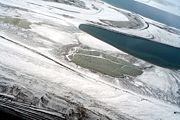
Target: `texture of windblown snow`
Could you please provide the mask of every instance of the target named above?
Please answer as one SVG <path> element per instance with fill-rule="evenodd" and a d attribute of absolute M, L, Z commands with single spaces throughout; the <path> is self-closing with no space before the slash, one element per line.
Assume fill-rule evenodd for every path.
<path fill-rule="evenodd" d="M 32 31 L 37 33 L 43 36 L 45 36 L 49 39 L 53 40 L 55 42 L 59 43 L 63 45 L 72 44 L 76 44 L 77 42 L 76 38 L 74 37 L 76 36 L 72 36 L 71 33 L 66 32 L 62 31 L 59 30 L 50 26 L 42 26 L 44 25 L 40 26 L 38 26 L 32 25 L 34 26 L 30 26 L 32 27 Z"/>
<path fill-rule="evenodd" d="M 0 0 L 0 3 L 7 5 L 23 8 L 34 12 L 24 13 L 21 11 L 15 11 L 21 14 L 23 18 L 27 19 L 33 22 L 45 22 L 42 25 L 32 24 L 30 31 L 42 36 L 47 39 L 51 40 L 52 48 L 40 47 L 34 47 L 26 43 L 22 43 L 18 37 L 14 37 L 9 31 L 0 30 L 0 35 L 4 36 L 9 39 L 13 40 L 20 44 L 37 51 L 55 60 L 72 69 L 72 71 L 62 66 L 58 65 L 54 62 L 38 54 L 17 45 L 2 38 L 0 38 L 0 64 L 2 64 L 18 71 L 59 84 L 70 88 L 79 91 L 79 93 L 84 93 L 90 96 L 95 100 L 106 104 L 120 113 L 124 113 L 137 119 L 150 120 L 179 120 L 180 115 L 173 113 L 180 110 L 179 106 L 148 96 L 139 94 L 126 89 L 124 89 L 117 85 L 107 82 L 100 76 L 94 73 L 82 71 L 69 65 L 55 57 L 50 51 L 57 50 L 54 46 L 53 42 L 60 47 L 80 43 L 88 47 L 104 51 L 109 51 L 122 54 L 126 54 L 117 49 L 85 33 L 79 30 L 74 33 L 67 32 L 60 29 L 65 26 L 73 29 L 82 23 L 87 23 L 88 20 L 96 22 L 100 22 L 99 19 L 103 19 L 124 21 L 128 21 L 126 16 L 117 12 L 117 11 L 111 9 L 105 4 L 89 0 L 82 0 L 90 7 L 92 3 L 97 5 L 100 9 L 98 11 L 92 9 L 88 10 L 53 2 L 46 2 L 39 0 Z M 155 66 L 152 70 L 146 71 L 135 79 L 135 84 L 140 87 L 144 85 L 144 83 L 148 86 L 159 89 L 165 92 L 171 92 L 173 94 L 178 96 L 176 92 L 179 88 L 177 81 L 180 77 L 179 73 L 177 71 L 173 71 Z M 149 30 L 140 32 L 135 30 L 120 29 L 112 28 L 113 29 L 130 34 L 139 35 L 145 37 L 147 37 L 152 34 L 157 38 L 158 42 L 163 42 L 180 48 L 179 36 L 157 28 L 150 26 Z M 73 13 L 49 7 L 52 6 L 69 10 L 79 12 L 81 13 Z M 64 18 L 56 13 L 61 13 L 75 17 L 74 19 Z M 30 4 L 28 2 L 34 3 L 44 6 L 42 7 Z M 18 13 L 8 13 L 9 16 L 14 16 Z M 172 35 L 163 37 L 167 33 Z M 39 39 L 40 42 L 45 43 L 45 41 Z M 88 101 L 88 97 L 83 99 Z M 1 11 L 0 11 L 1 14 L 6 14 Z M 44 24 L 49 22 L 50 24 L 46 25 Z M 171 75 L 177 76 L 175 78 Z"/>
<path fill-rule="evenodd" d="M 168 92 L 170 89 L 170 91 L 174 91 L 174 94 L 178 94 L 176 92 L 178 89 L 178 85 L 176 83 L 178 79 L 174 79 L 171 75 L 171 71 L 169 70 L 158 68 L 160 69 L 155 69 L 150 71 L 146 71 L 142 74 L 144 75 L 138 76 L 140 77 L 136 78 L 147 84 L 152 86 L 153 87 L 159 88 L 161 90 Z"/>
<path fill-rule="evenodd" d="M 4 63 L 3 64 L 19 71 L 23 71 L 24 73 L 31 74 L 50 81 L 53 82 L 59 83 L 71 88 L 87 94 L 93 97 L 97 100 L 105 103 L 108 105 L 113 107 L 119 111 L 141 119 L 160 119 L 167 120 L 171 119 L 174 120 L 178 120 L 179 116 L 178 115 L 174 115 L 173 111 L 180 111 L 180 108 L 176 106 L 162 102 L 158 100 L 139 95 L 130 91 L 122 89 L 117 87 L 113 87 L 109 84 L 99 79 L 92 79 L 84 75 L 85 79 L 77 74 L 66 69 L 58 66 L 52 62 L 27 50 L 23 49 L 18 46 L 8 42 L 2 39 L 0 39 L 1 50 L 0 55 L 0 63 Z"/>
<path fill-rule="evenodd" d="M 110 45 L 108 45 L 108 44 L 103 42 L 98 39 L 91 36 L 85 33 L 80 33 L 76 36 L 78 36 L 78 40 L 83 44 L 89 46 L 89 47 L 102 50 L 107 51 L 121 52 L 121 53 L 126 54 L 122 52 L 121 51 L 116 48 L 115 48 Z"/>
<path fill-rule="evenodd" d="M 99 10 L 95 10 L 91 8 L 90 10 L 83 9 L 71 6 L 60 4 L 55 3 L 51 2 L 44 2 L 40 0 L 36 1 L 32 0 L 21 1 L 19 0 L 15 1 L 11 0 L 4 0 L 6 1 L 1 1 L 1 3 L 18 7 L 30 10 L 37 13 L 67 21 L 68 22 L 78 27 L 79 24 L 83 23 L 87 23 L 87 21 L 100 22 L 99 19 L 111 20 L 118 21 L 128 21 L 128 18 L 124 15 L 108 7 L 111 6 L 107 4 L 103 4 L 98 2 L 94 5 L 99 6 L 100 6 Z M 146 30 L 141 31 L 135 30 L 127 30 L 112 28 L 110 28 L 118 31 L 127 33 L 139 36 L 146 37 L 151 36 L 152 32 L 155 38 L 151 40 L 153 40 L 162 43 L 177 47 L 180 47 L 180 43 L 179 36 L 175 34 L 171 33 L 168 32 L 164 30 L 160 30 L 157 27 L 150 25 L 148 29 Z M 62 14 L 69 15 L 73 17 L 75 17 L 75 19 L 68 19 L 63 17 L 57 14 Z M 57 7 L 72 11 L 76 11 L 75 12 L 71 12 L 58 9 L 56 9 L 56 6 Z M 41 5 L 41 7 L 34 5 L 30 5 L 27 3 L 35 3 Z M 50 7 L 48 6 L 55 6 L 55 8 Z M 143 18 L 147 20 L 149 19 L 147 19 L 141 16 Z M 76 12 L 80 12 L 78 13 L 77 14 Z M 93 1 L 92 1 L 93 3 L 95 2 Z M 113 14 L 113 15 L 110 14 L 114 13 Z M 109 29 L 109 27 L 106 28 Z M 166 34 L 166 36 L 163 35 Z"/>

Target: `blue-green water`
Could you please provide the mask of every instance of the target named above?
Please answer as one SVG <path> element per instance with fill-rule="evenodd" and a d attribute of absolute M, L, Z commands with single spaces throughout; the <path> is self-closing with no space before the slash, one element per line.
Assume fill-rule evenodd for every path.
<path fill-rule="evenodd" d="M 132 11 L 139 14 L 143 16 L 154 20 L 165 24 L 169 26 L 174 27 L 180 29 L 180 16 L 175 15 L 161 10 L 144 4 L 139 2 L 137 2 L 133 0 L 102 0 L 108 3 L 113 5 L 114 6 L 125 9 L 131 11 Z"/>
<path fill-rule="evenodd" d="M 93 25 L 83 24 L 79 26 L 80 29 L 97 38 L 119 49 L 134 56 L 142 59 L 149 62 L 159 66 L 174 69 L 180 69 L 180 48 L 178 48 L 163 44 L 156 42 L 143 38 L 135 36 L 133 36 L 117 32 L 115 32 L 98 27 Z"/>

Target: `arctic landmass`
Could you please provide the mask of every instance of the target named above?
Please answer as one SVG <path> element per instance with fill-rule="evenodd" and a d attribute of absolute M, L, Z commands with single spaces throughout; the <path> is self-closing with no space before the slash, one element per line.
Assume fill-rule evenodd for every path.
<path fill-rule="evenodd" d="M 93 120 L 97 119 L 106 120 L 179 120 L 180 116 L 180 71 L 159 67 L 130 55 L 113 47 L 90 35 L 78 29 L 80 24 L 91 24 L 99 26 L 109 30 L 142 37 L 161 43 L 178 48 L 180 48 L 180 30 L 149 19 L 129 11 L 117 8 L 106 3 L 100 0 L 0 0 L 0 93 L 0 107 L 13 110 L 27 118 L 30 113 L 32 119 L 40 119 L 44 118 L 52 120 L 56 119 L 77 120 Z"/>

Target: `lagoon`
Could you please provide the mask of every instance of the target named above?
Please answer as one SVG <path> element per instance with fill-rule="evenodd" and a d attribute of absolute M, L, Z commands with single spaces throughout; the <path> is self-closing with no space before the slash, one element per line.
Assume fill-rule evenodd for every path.
<path fill-rule="evenodd" d="M 173 69 L 180 69 L 180 48 L 178 48 L 164 44 L 160 43 L 144 38 L 136 36 L 134 36 L 122 33 L 109 30 L 93 25 L 89 24 L 81 24 L 79 27 L 80 29 L 97 38 L 119 49 L 136 57 L 144 60 L 153 64 L 163 67 Z"/>
<path fill-rule="evenodd" d="M 116 7 L 123 8 L 121 9 L 126 9 L 126 10 L 134 12 L 143 16 L 159 22 L 162 23 L 163 23 L 169 26 L 174 27 L 178 29 L 180 29 L 180 16 L 175 15 L 165 11 L 150 6 L 133 0 L 102 0 Z"/>

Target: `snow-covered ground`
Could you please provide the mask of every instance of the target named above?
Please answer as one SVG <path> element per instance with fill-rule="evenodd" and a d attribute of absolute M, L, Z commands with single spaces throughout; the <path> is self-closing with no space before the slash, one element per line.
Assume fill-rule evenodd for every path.
<path fill-rule="evenodd" d="M 175 33 L 171 33 L 152 24 L 163 26 L 163 25 L 138 15 L 137 17 L 143 26 L 146 26 L 145 20 L 152 23 L 147 29 L 141 30 L 141 28 L 133 29 L 112 27 L 100 20 L 132 22 L 127 15 L 132 13 L 127 11 L 118 9 L 101 1 L 91 0 L 82 0 L 88 9 L 60 3 L 43 1 L 41 0 L 0 0 L 0 75 L 2 84 L 15 84 L 31 91 L 39 100 L 38 105 L 43 103 L 42 97 L 46 94 L 54 94 L 68 101 L 81 105 L 93 113 L 100 116 L 101 119 L 106 119 L 101 116 L 106 116 L 111 119 L 117 120 L 121 119 L 166 120 L 179 120 L 180 114 L 174 114 L 174 112 L 180 112 L 180 72 L 158 67 L 146 62 L 133 57 L 91 36 L 78 29 L 79 24 L 84 23 L 89 23 L 102 26 L 106 28 L 143 37 L 149 37 L 154 36 L 153 40 L 173 46 L 180 47 L 180 35 Z M 76 47 L 92 49 L 98 50 L 107 54 L 116 54 L 120 57 L 125 55 L 136 60 L 133 64 L 143 67 L 148 67 L 143 69 L 143 74 L 135 78 L 130 79 L 120 78 L 114 78 L 96 73 L 89 70 L 85 70 L 70 62 L 65 57 L 69 52 L 70 49 L 76 48 Z M 63 102 L 56 103 L 56 97 L 55 100 L 50 101 L 46 106 L 57 111 L 62 107 L 68 108 L 74 107 L 64 105 Z M 30 23 L 29 27 L 21 28 L 21 22 L 16 22 L 20 19 L 26 20 Z M 3 93 L 14 95 L 11 93 L 6 91 Z M 8 23 L 1 20 L 12 21 Z M 66 113 L 68 110 L 61 110 Z M 55 106 L 61 106 L 59 108 Z"/>

